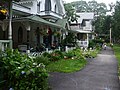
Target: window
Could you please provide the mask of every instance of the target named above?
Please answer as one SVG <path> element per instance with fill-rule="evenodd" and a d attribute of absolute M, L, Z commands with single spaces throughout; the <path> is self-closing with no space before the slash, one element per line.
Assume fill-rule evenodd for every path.
<path fill-rule="evenodd" d="M 45 11 L 51 11 L 51 0 L 45 0 Z"/>
<path fill-rule="evenodd" d="M 37 11 L 39 14 L 40 10 L 40 1 L 37 5 Z"/>
<path fill-rule="evenodd" d="M 57 8 L 55 4 L 55 14 L 57 12 Z"/>

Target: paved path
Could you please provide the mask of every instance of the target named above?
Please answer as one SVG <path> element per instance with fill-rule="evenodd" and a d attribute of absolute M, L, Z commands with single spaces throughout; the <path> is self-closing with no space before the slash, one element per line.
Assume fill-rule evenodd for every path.
<path fill-rule="evenodd" d="M 102 50 L 100 54 L 98 54 L 98 57 L 94 59 L 83 69 L 80 71 L 73 73 L 67 73 L 69 74 L 63 73 L 54 73 L 50 74 L 50 77 L 49 82 L 52 89 L 53 90 L 120 90 L 120 86 L 117 74 L 117 60 L 116 60 L 112 50 L 110 49 L 112 48 L 107 47 L 107 50 Z"/>

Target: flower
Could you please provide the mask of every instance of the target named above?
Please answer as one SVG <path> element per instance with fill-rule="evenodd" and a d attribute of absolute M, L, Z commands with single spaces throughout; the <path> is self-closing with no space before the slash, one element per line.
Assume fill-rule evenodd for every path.
<path fill-rule="evenodd" d="M 1 13 L 3 13 L 3 15 L 6 15 L 7 11 L 6 9 L 1 9 L 3 10 L 0 10 Z"/>
<path fill-rule="evenodd" d="M 15 90 L 13 88 L 9 88 L 9 90 Z"/>
<path fill-rule="evenodd" d="M 37 63 L 33 63 L 33 65 L 37 65 Z"/>
<path fill-rule="evenodd" d="M 21 67 L 18 67 L 18 69 L 21 69 Z"/>
<path fill-rule="evenodd" d="M 21 74 L 24 75 L 27 73 L 24 71 L 22 71 Z"/>

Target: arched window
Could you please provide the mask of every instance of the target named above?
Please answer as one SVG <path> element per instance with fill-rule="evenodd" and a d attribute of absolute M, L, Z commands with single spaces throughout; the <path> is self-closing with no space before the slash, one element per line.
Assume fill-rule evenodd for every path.
<path fill-rule="evenodd" d="M 45 0 L 45 11 L 51 11 L 51 0 Z"/>
<path fill-rule="evenodd" d="M 22 27 L 19 27 L 18 32 L 18 42 L 21 43 L 22 43 L 23 39 L 23 31 Z"/>
<path fill-rule="evenodd" d="M 37 5 L 37 11 L 39 14 L 40 10 L 40 1 Z"/>

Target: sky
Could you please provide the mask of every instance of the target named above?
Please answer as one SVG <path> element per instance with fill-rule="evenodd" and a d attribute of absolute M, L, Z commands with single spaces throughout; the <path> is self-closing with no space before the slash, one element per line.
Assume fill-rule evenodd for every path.
<path fill-rule="evenodd" d="M 99 3 L 103 2 L 104 3 L 108 6 L 108 4 L 112 3 L 116 3 L 116 1 L 120 1 L 120 0 L 94 0 L 97 1 Z M 69 3 L 75 1 L 81 1 L 79 0 L 62 0 L 65 1 L 67 3 Z M 91 1 L 93 0 L 91 0 L 82 0 L 84 1 L 88 1 L 86 2 Z"/>

